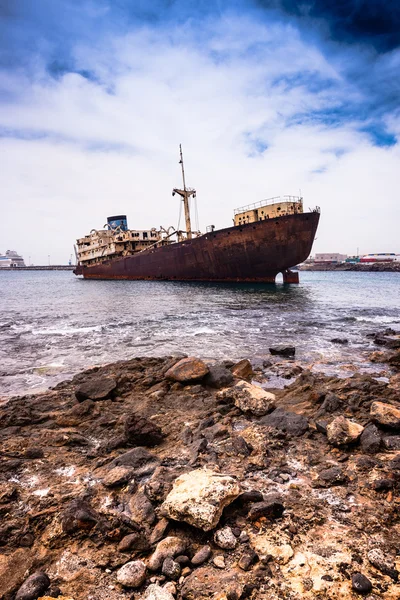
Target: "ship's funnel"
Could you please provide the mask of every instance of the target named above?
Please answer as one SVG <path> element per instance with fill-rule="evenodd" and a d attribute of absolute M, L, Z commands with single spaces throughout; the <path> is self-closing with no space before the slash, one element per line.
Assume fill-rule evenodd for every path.
<path fill-rule="evenodd" d="M 111 216 L 107 218 L 107 223 L 110 229 L 116 229 L 118 226 L 122 231 L 127 231 L 128 229 L 127 219 L 126 215 L 119 215 L 115 216 Z"/>

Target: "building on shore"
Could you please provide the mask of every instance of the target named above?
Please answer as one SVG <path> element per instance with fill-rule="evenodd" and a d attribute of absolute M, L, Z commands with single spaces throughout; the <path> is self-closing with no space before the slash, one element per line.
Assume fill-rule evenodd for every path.
<path fill-rule="evenodd" d="M 16 251 L 11 250 L 7 250 L 5 254 L 0 254 L 0 268 L 9 268 L 24 267 L 26 266 L 23 257 L 19 255 Z"/>
<path fill-rule="evenodd" d="M 343 262 L 347 259 L 347 255 L 346 254 L 334 253 L 316 253 L 314 258 L 314 262 L 317 263 L 339 263 Z"/>

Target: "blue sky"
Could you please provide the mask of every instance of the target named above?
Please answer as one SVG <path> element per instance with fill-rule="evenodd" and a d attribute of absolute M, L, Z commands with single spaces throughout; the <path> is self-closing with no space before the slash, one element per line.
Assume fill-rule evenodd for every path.
<path fill-rule="evenodd" d="M 131 228 L 176 225 L 179 207 L 169 192 L 179 183 L 178 144 L 183 143 L 189 184 L 197 188 L 200 225 L 229 226 L 234 207 L 276 195 L 302 192 L 307 206 L 321 205 L 322 218 L 314 251 L 371 252 L 400 250 L 398 239 L 399 136 L 400 132 L 400 3 L 396 1 L 331 0 L 300 2 L 292 0 L 185 1 L 181 0 L 0 0 L 0 135 L 2 207 L 0 250 L 16 249 L 35 262 L 67 262 L 75 238 L 104 223 L 108 214 L 127 212 Z"/>

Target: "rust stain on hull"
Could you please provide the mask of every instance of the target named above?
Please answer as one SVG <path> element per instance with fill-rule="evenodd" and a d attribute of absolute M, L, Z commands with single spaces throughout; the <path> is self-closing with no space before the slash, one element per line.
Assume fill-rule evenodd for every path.
<path fill-rule="evenodd" d="M 284 216 L 274 219 L 265 220 L 211 232 L 197 238 L 148 250 L 129 256 L 108 261 L 91 266 L 78 266 L 73 273 L 88 279 L 113 280 L 148 280 L 273 283 L 277 274 L 282 272 L 286 283 L 298 283 L 298 274 L 287 270 L 306 259 L 310 254 L 320 216 L 318 212 L 311 212 Z"/>

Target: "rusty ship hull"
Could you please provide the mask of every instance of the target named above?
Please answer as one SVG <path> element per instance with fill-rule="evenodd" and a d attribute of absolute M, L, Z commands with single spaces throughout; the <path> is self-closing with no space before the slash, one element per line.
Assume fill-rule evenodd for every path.
<path fill-rule="evenodd" d="M 298 274 L 289 271 L 290 268 L 305 260 L 310 254 L 320 216 L 318 211 L 298 214 L 293 214 L 214 231 L 193 239 L 162 246 L 150 248 L 135 254 L 113 259 L 89 266 L 78 265 L 74 271 L 75 275 L 81 275 L 86 279 L 111 280 L 148 280 L 273 283 L 278 273 L 282 273 L 285 283 L 298 283 Z"/>

